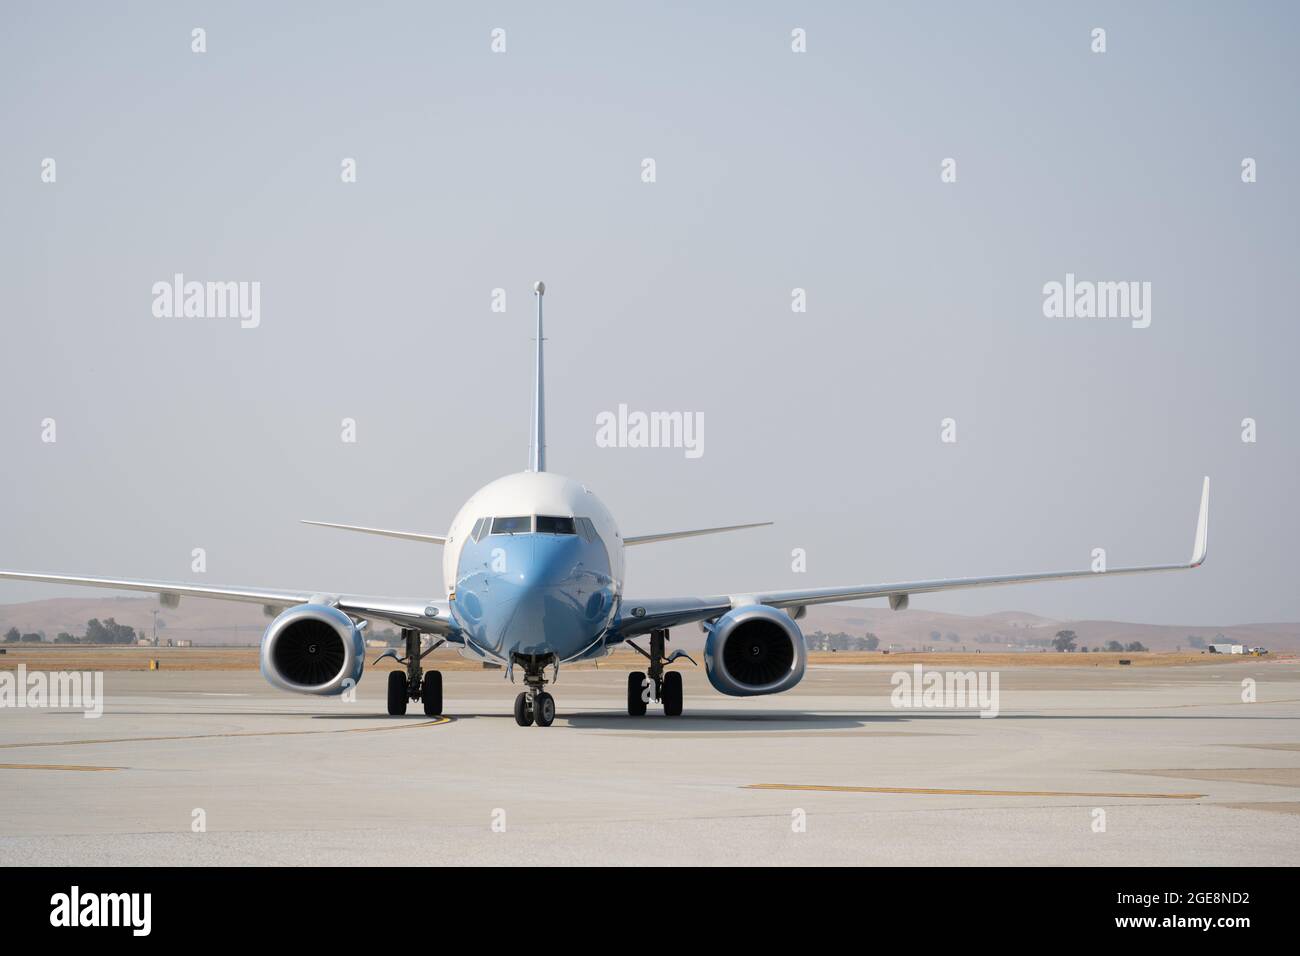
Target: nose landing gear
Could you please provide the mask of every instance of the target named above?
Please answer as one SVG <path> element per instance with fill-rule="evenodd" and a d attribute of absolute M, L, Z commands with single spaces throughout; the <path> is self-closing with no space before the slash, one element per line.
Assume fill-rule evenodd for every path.
<path fill-rule="evenodd" d="M 680 672 L 664 670 L 667 665 L 680 658 L 684 658 L 695 664 L 694 660 L 682 650 L 675 650 L 670 656 L 664 657 L 665 645 L 668 639 L 668 629 L 657 629 L 650 632 L 650 648 L 649 652 L 628 640 L 630 646 L 649 660 L 648 673 L 633 672 L 628 675 L 627 698 L 627 708 L 630 716 L 642 716 L 646 714 L 649 700 L 653 699 L 663 704 L 665 716 L 673 717 L 681 715 L 683 708 L 682 676 Z"/>
<path fill-rule="evenodd" d="M 524 683 L 527 689 L 518 695 L 514 704 L 514 714 L 517 724 L 521 726 L 529 726 L 535 723 L 541 727 L 549 727 L 553 722 L 556 714 L 554 697 L 543 690 L 546 682 L 543 676 L 544 669 L 553 662 L 553 657 L 521 656 L 515 660 L 525 665 Z"/>

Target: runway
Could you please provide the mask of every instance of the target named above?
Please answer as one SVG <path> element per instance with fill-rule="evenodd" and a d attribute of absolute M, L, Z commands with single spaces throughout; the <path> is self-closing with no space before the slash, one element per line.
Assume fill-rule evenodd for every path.
<path fill-rule="evenodd" d="M 1295 865 L 1300 858 L 1300 662 L 1264 659 L 1198 666 L 1125 668 L 1001 667 L 998 717 L 981 719 L 977 711 L 893 707 L 889 665 L 814 666 L 794 693 L 739 701 L 713 693 L 700 669 L 686 668 L 686 716 L 625 716 L 625 668 L 563 671 L 553 689 L 560 712 L 552 728 L 516 727 L 510 709 L 516 691 L 498 671 L 449 671 L 445 676 L 446 718 L 384 716 L 383 680 L 369 673 L 353 702 L 283 695 L 252 672 L 108 671 L 101 719 L 50 709 L 0 709 L 0 859 L 7 865 L 293 864 L 448 865 L 464 864 L 1083 865 L 1215 864 Z M 1255 681 L 1255 702 L 1242 702 L 1246 678 Z"/>

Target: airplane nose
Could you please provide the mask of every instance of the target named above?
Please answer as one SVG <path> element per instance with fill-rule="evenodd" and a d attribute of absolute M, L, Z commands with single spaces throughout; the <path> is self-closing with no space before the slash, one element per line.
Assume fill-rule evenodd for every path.
<path fill-rule="evenodd" d="M 502 576 L 502 583 L 514 588 L 561 588 L 572 578 L 578 559 L 577 538 L 571 536 L 549 535 L 531 535 L 507 553 Z"/>
<path fill-rule="evenodd" d="M 461 577 L 457 606 L 477 644 L 507 658 L 511 653 L 572 655 L 590 645 L 605 624 L 613 601 L 607 556 L 600 544 L 586 541 L 579 535 L 532 534 L 489 538 L 490 549 L 476 557 L 476 568 Z"/>
<path fill-rule="evenodd" d="M 503 646 L 514 646 L 520 653 L 541 653 L 563 649 L 570 652 L 590 640 L 590 623 L 586 618 L 582 592 L 592 590 L 585 579 L 589 574 L 582 561 L 582 540 L 577 536 L 537 535 L 531 537 L 530 548 L 520 550 L 518 563 L 494 580 L 495 616 L 501 627 L 500 633 Z"/>

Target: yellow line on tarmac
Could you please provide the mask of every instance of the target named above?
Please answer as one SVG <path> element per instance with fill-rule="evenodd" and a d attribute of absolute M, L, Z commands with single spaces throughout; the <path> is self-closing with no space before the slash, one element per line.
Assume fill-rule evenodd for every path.
<path fill-rule="evenodd" d="M 1198 799 L 1207 795 L 1198 793 L 1147 793 L 1002 790 L 847 786 L 779 784 L 765 783 L 745 785 L 747 789 L 892 794 L 947 795 L 1070 797 L 1174 799 Z"/>
<path fill-rule="evenodd" d="M 126 769 L 119 767 L 73 765 L 14 764 L 8 763 L 0 763 L 0 770 L 48 770 L 71 771 L 112 771 Z"/>
<path fill-rule="evenodd" d="M 431 720 L 387 726 L 351 728 L 331 730 L 263 731 L 234 732 L 188 735 L 131 737 L 12 743 L 0 744 L 0 749 L 25 748 L 35 747 L 40 748 L 81 745 L 228 738 L 355 733 L 372 733 L 435 726 L 450 723 L 454 718 L 443 716 Z"/>

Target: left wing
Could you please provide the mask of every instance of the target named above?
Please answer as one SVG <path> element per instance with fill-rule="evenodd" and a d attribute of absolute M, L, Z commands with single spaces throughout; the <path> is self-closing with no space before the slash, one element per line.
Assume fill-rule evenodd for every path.
<path fill-rule="evenodd" d="M 140 591 L 158 594 L 165 605 L 174 606 L 183 597 L 236 601 L 263 605 L 269 612 L 304 603 L 320 603 L 332 605 L 353 616 L 369 620 L 378 620 L 429 633 L 447 634 L 457 630 L 447 601 L 355 595 L 338 595 L 317 591 L 231 587 L 201 587 L 186 583 L 0 571 L 0 579 L 83 586 L 117 590 Z"/>
<path fill-rule="evenodd" d="M 1205 477 L 1203 486 L 1191 559 L 1185 563 L 1124 567 L 1102 571 L 1080 570 L 1024 573 L 809 589 L 780 590 L 698 598 L 667 599 L 639 602 L 625 598 L 615 628 L 618 639 L 645 633 L 652 629 L 714 618 L 735 607 L 753 604 L 763 604 L 781 608 L 797 609 L 810 605 L 888 597 L 892 609 L 907 608 L 910 595 L 1000 585 L 1183 570 L 1199 567 L 1206 559 L 1208 547 L 1209 478 Z"/>

